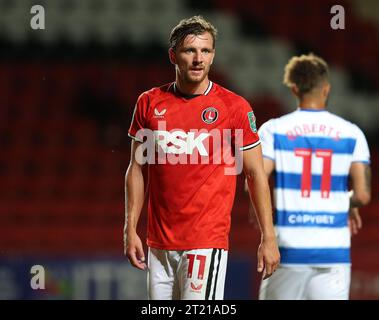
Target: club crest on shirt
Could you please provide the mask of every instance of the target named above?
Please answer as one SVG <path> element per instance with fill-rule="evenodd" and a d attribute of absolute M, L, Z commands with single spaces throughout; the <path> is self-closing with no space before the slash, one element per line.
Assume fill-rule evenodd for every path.
<path fill-rule="evenodd" d="M 209 108 L 204 109 L 201 116 L 203 121 L 208 124 L 214 123 L 218 118 L 218 110 L 213 107 L 207 107 Z"/>
<path fill-rule="evenodd" d="M 167 110 L 165 109 L 164 109 L 160 111 L 156 108 L 154 108 L 154 118 L 163 118 Z"/>
<path fill-rule="evenodd" d="M 256 118 L 253 111 L 251 111 L 247 113 L 248 118 L 250 126 L 251 129 L 253 133 L 256 133 L 257 132 L 256 123 Z"/>

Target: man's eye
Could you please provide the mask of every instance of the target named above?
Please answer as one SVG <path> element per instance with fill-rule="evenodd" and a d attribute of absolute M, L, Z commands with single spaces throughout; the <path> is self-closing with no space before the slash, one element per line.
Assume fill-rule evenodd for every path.
<path fill-rule="evenodd" d="M 208 49 L 205 49 L 201 51 L 204 53 L 208 53 L 212 52 Z"/>
<path fill-rule="evenodd" d="M 195 51 L 192 49 L 186 49 L 185 52 L 187 53 L 191 53 Z"/>

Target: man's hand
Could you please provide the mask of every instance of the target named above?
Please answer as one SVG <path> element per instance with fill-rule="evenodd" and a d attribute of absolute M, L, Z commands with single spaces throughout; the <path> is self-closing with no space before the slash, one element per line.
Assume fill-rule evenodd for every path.
<path fill-rule="evenodd" d="M 274 273 L 278 266 L 280 262 L 280 255 L 275 237 L 267 239 L 262 239 L 258 249 L 258 269 L 257 267 L 258 272 L 263 272 L 263 277 L 262 275 L 263 280 L 268 278 Z"/>
<path fill-rule="evenodd" d="M 131 264 L 135 267 L 141 270 L 145 270 L 147 266 L 145 262 L 145 257 L 141 240 L 139 237 L 136 233 L 131 234 L 127 235 L 124 231 L 124 253 L 128 258 Z"/>
<path fill-rule="evenodd" d="M 362 221 L 359 213 L 359 209 L 356 207 L 354 207 L 349 209 L 349 217 L 348 224 L 350 229 L 351 235 L 356 235 L 362 227 Z"/>

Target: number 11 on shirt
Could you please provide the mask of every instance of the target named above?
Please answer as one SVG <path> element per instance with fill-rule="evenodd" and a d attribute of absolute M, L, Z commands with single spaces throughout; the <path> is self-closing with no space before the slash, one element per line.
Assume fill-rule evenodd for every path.
<path fill-rule="evenodd" d="M 312 184 L 312 171 L 311 173 L 312 165 L 312 149 L 308 148 L 295 148 L 295 156 L 303 158 L 303 167 L 301 181 L 301 193 L 302 197 L 309 198 L 310 196 Z M 315 156 L 323 159 L 322 173 L 321 180 L 321 198 L 329 198 L 330 191 L 331 185 L 331 167 L 332 155 L 333 151 L 329 149 L 315 149 Z"/>

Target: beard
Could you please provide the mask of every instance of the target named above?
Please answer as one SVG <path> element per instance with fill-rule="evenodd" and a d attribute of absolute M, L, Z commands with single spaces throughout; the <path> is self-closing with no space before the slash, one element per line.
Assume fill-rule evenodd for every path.
<path fill-rule="evenodd" d="M 210 67 L 203 69 L 202 72 L 200 76 L 196 76 L 191 74 L 190 70 L 184 73 L 184 80 L 188 83 L 194 84 L 198 84 L 204 81 L 204 80 L 208 75 Z"/>

